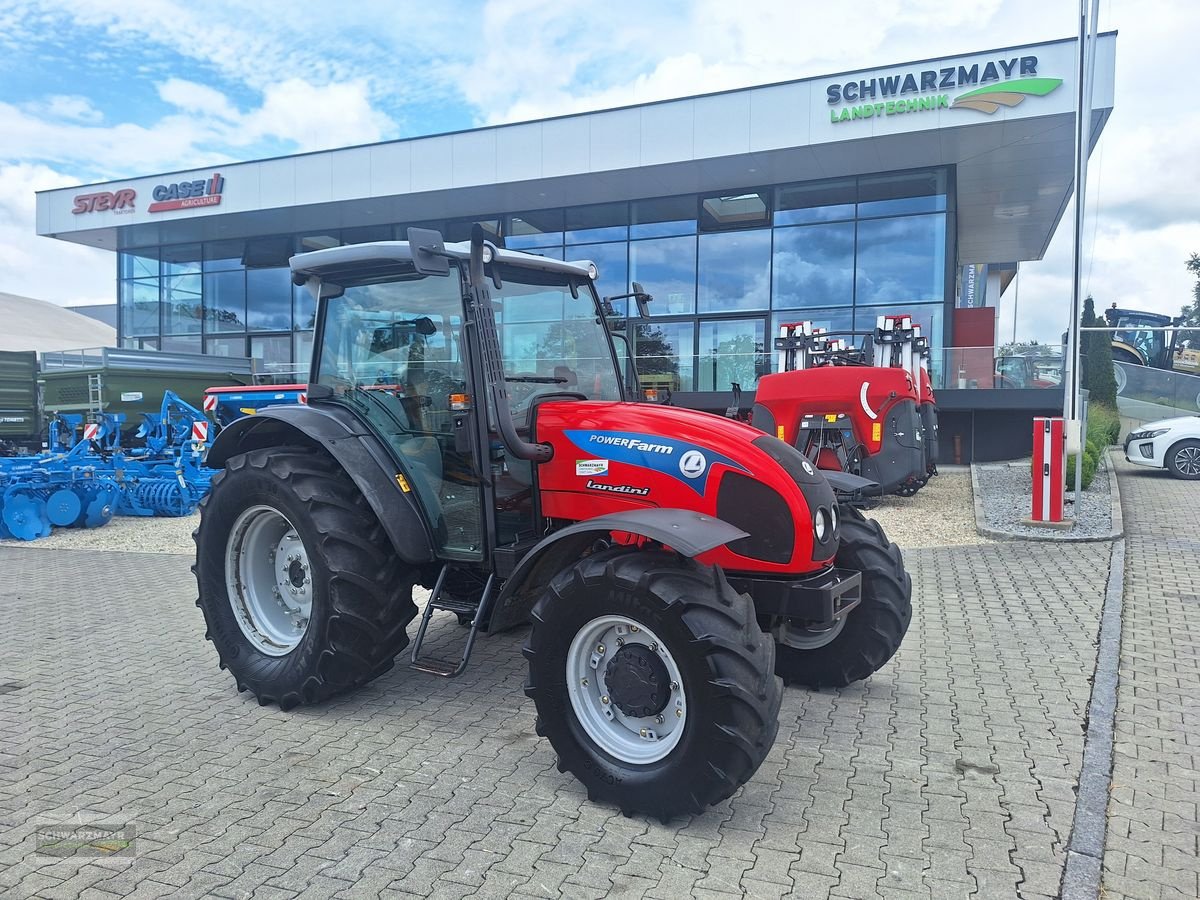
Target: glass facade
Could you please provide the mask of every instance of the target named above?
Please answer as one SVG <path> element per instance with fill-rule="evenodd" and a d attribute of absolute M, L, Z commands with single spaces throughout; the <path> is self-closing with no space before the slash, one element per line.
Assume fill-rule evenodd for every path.
<path fill-rule="evenodd" d="M 684 391 L 726 391 L 732 381 L 749 390 L 775 364 L 771 344 L 780 323 L 807 319 L 832 331 L 870 330 L 882 312 L 907 312 L 922 324 L 938 360 L 945 306 L 953 301 L 954 222 L 952 172 L 934 169 L 575 207 L 537 210 L 413 224 L 441 229 L 447 241 L 465 240 L 476 220 L 512 248 L 553 257 L 596 262 L 601 295 L 626 294 L 635 280 L 654 296 L 650 320 L 633 327 L 643 383 Z M 286 264 L 293 253 L 350 243 L 404 238 L 409 223 L 127 250 L 118 259 L 121 340 L 125 346 L 254 357 L 261 372 L 306 373 L 311 354 L 315 307 L 306 290 L 292 286 Z"/>

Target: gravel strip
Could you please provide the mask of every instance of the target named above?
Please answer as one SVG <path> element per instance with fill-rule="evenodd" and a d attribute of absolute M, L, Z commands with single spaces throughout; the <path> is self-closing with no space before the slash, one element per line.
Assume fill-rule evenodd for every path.
<path fill-rule="evenodd" d="M 119 516 L 99 528 L 55 528 L 49 536 L 30 542 L 11 540 L 0 540 L 0 546 L 17 546 L 49 550 L 73 549 L 160 553 L 193 555 L 195 550 L 191 535 L 199 522 L 199 512 L 185 517 L 141 517 Z"/>
<path fill-rule="evenodd" d="M 879 505 L 865 513 L 880 523 L 889 538 L 903 549 L 974 545 L 993 543 L 991 539 L 978 534 L 975 525 L 969 467 L 945 467 L 912 497 L 889 496 L 880 500 Z"/>
<path fill-rule="evenodd" d="M 1090 488 L 1083 491 L 1078 510 L 1071 500 L 1074 492 L 1069 490 L 1063 516 L 1076 519 L 1074 527 L 1065 532 L 1021 523 L 1030 518 L 1032 490 L 1031 460 L 997 464 L 977 464 L 975 469 L 981 497 L 981 506 L 987 526 L 1014 534 L 1045 539 L 1106 539 L 1112 537 L 1113 527 L 1109 471 L 1110 463 L 1106 453 L 1102 458 Z"/>
<path fill-rule="evenodd" d="M 882 499 L 877 507 L 865 512 L 880 523 L 889 537 L 903 549 L 982 544 L 993 542 L 975 531 L 969 471 L 965 466 L 946 471 L 934 478 L 912 498 L 892 496 Z M 91 529 L 56 528 L 49 537 L 30 542 L 0 541 L 0 546 L 15 545 L 49 550 L 76 549 L 185 554 L 195 554 L 191 533 L 198 525 L 199 517 L 198 513 L 182 518 L 152 517 L 116 517 L 103 527 Z"/>

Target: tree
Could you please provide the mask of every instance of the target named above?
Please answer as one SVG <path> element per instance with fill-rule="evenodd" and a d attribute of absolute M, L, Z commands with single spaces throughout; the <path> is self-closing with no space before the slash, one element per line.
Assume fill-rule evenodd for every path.
<path fill-rule="evenodd" d="M 1193 330 L 1181 332 L 1178 346 L 1193 349 L 1200 347 L 1200 326 L 1200 254 L 1193 253 L 1185 265 L 1188 271 L 1196 276 L 1197 281 L 1193 289 L 1193 300 L 1181 309 L 1181 326 Z"/>
<path fill-rule="evenodd" d="M 1089 402 L 1115 409 L 1117 393 L 1111 339 L 1110 335 L 1104 332 L 1082 332 L 1081 349 L 1082 384 L 1089 389 Z M 1082 322 L 1083 327 L 1105 324 L 1104 320 L 1095 316 L 1093 299 L 1089 296 L 1085 301 Z"/>

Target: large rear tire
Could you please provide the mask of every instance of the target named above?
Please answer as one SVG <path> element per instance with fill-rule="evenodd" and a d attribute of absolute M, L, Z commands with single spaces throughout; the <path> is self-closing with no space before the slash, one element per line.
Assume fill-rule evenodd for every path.
<path fill-rule="evenodd" d="M 391 668 L 395 657 L 408 643 L 406 627 L 418 612 L 412 600 L 414 573 L 398 559 L 376 516 L 347 474 L 325 453 L 294 446 L 259 450 L 232 457 L 212 481 L 212 490 L 201 504 L 201 523 L 195 534 L 198 601 L 207 626 L 206 638 L 216 646 L 221 668 L 231 670 L 240 691 L 250 690 L 262 704 L 275 701 L 282 709 L 321 700 L 374 679 Z"/>
<path fill-rule="evenodd" d="M 889 661 L 899 648 L 911 620 L 911 578 L 905 571 L 900 549 L 888 540 L 881 527 L 856 509 L 840 504 L 840 546 L 834 562 L 838 567 L 860 571 L 862 576 L 862 598 L 860 604 L 829 629 L 814 629 L 787 622 L 776 629 L 776 671 L 787 684 L 798 684 L 813 688 L 842 687 L 870 676 Z"/>
<path fill-rule="evenodd" d="M 598 552 L 556 576 L 532 612 L 532 630 L 524 649 L 529 666 L 526 692 L 537 705 L 539 735 L 547 737 L 557 754 L 559 771 L 571 771 L 586 787 L 590 800 L 612 802 L 627 815 L 643 812 L 666 821 L 677 815 L 698 813 L 732 795 L 760 766 L 776 736 L 782 685 L 773 673 L 773 642 L 757 628 L 751 598 L 732 589 L 721 572 L 665 551 L 644 551 L 623 547 Z"/>

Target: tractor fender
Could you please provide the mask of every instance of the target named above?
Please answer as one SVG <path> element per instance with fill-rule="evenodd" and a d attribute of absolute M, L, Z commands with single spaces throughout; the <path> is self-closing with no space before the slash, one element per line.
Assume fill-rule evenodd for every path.
<path fill-rule="evenodd" d="M 715 517 L 683 509 L 645 508 L 604 515 L 573 524 L 555 532 L 541 541 L 523 557 L 497 595 L 488 631 L 497 632 L 525 622 L 532 606 L 555 575 L 583 557 L 596 542 L 611 532 L 629 533 L 654 540 L 690 558 L 749 535 L 745 531 Z"/>
<path fill-rule="evenodd" d="M 434 561 L 434 540 L 427 521 L 412 493 L 401 490 L 397 477 L 403 470 L 379 439 L 349 411 L 333 406 L 272 406 L 236 420 L 221 430 L 206 455 L 205 466 L 222 468 L 230 457 L 260 448 L 287 445 L 317 445 L 326 451 L 349 475 L 379 519 L 398 556 L 407 564 L 418 565 Z M 412 483 L 412 476 L 403 471 L 408 483 Z"/>

